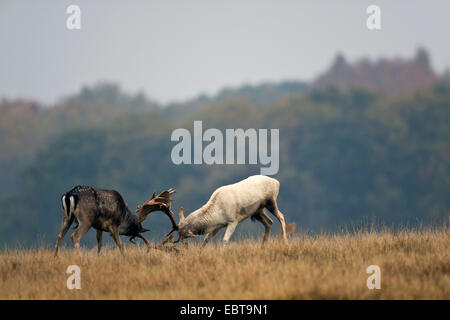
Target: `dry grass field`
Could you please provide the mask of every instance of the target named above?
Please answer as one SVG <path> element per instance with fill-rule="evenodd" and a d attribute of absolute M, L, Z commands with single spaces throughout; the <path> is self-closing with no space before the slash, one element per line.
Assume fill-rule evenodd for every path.
<path fill-rule="evenodd" d="M 372 232 L 360 232 L 349 234 L 310 236 L 295 236 L 287 247 L 274 238 L 262 249 L 260 243 L 250 240 L 231 242 L 226 248 L 214 243 L 202 249 L 197 245 L 191 245 L 178 253 L 154 250 L 148 253 L 144 247 L 128 247 L 124 257 L 115 248 L 107 248 L 98 257 L 95 248 L 85 249 L 80 253 L 70 248 L 62 251 L 58 258 L 54 258 L 52 251 L 44 249 L 31 251 L 5 250 L 0 255 L 0 299 L 450 299 L 450 232 L 446 229 L 434 231 L 406 231 L 394 234 L 388 231 L 376 233 Z M 81 267 L 81 290 L 67 290 L 67 266 L 74 264 Z M 366 268 L 374 264 L 381 268 L 381 290 L 368 290 Z"/>

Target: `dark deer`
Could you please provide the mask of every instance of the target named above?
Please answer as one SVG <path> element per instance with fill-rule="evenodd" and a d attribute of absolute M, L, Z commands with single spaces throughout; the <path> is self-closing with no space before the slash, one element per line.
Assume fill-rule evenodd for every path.
<path fill-rule="evenodd" d="M 123 253 L 123 246 L 119 235 L 130 236 L 129 240 L 134 244 L 133 238 L 137 237 L 143 240 L 149 249 L 152 247 L 150 243 L 141 233 L 149 230 L 142 227 L 142 223 L 150 212 L 163 209 L 163 211 L 170 207 L 172 200 L 169 196 L 175 191 L 172 189 L 163 192 L 157 197 L 153 197 L 155 203 L 144 207 L 143 213 L 137 215 L 133 213 L 123 199 L 119 192 L 112 190 L 104 190 L 86 186 L 77 186 L 62 195 L 61 199 L 63 212 L 63 220 L 55 247 L 55 257 L 58 253 L 58 249 L 61 241 L 67 232 L 74 220 L 76 220 L 77 225 L 72 237 L 75 248 L 80 249 L 80 239 L 91 227 L 95 228 L 98 246 L 98 253 L 100 253 L 102 245 L 102 231 L 109 232 L 122 253 Z"/>

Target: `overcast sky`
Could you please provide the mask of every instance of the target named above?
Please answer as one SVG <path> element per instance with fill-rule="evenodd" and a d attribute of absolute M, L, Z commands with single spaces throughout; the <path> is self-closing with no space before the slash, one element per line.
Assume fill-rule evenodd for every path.
<path fill-rule="evenodd" d="M 117 82 L 128 92 L 133 93 L 142 90 L 150 97 L 162 103 L 189 98 L 201 93 L 213 93 L 225 86 L 236 86 L 247 83 L 256 84 L 266 81 L 279 81 L 288 79 L 309 80 L 328 67 L 337 52 L 342 52 L 350 61 L 366 56 L 375 59 L 382 57 L 412 57 L 420 44 L 429 50 L 435 70 L 441 72 L 450 65 L 449 21 L 450 0 L 416 1 L 411 0 L 397 1 L 313 1 L 181 0 L 177 1 L 59 0 L 0 0 L 0 97 L 14 98 L 18 97 L 33 98 L 48 104 L 65 95 L 76 93 L 82 85 L 91 85 L 103 80 Z M 381 6 L 382 31 L 371 31 L 366 28 L 366 9 L 371 3 Z M 71 3 L 81 6 L 82 30 L 71 31 L 66 28 L 66 9 Z"/>

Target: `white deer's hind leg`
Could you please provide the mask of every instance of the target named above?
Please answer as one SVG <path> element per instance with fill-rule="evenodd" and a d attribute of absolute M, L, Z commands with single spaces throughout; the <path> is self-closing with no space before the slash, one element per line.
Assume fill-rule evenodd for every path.
<path fill-rule="evenodd" d="M 267 240 L 269 236 L 270 232 L 273 222 L 270 218 L 264 211 L 264 208 L 260 208 L 253 216 L 255 219 L 263 224 L 265 228 L 265 231 L 262 243 L 264 244 Z"/>
<path fill-rule="evenodd" d="M 229 223 L 226 230 L 223 240 L 223 244 L 227 245 L 226 244 L 230 241 L 229 240 L 233 233 L 238 223 L 238 221 L 234 221 L 234 222 Z"/>
<path fill-rule="evenodd" d="M 288 243 L 286 231 L 286 227 L 284 215 L 279 210 L 275 199 L 271 199 L 267 201 L 267 205 L 266 206 L 269 211 L 278 219 L 281 225 L 281 234 L 285 243 L 287 244 Z"/>

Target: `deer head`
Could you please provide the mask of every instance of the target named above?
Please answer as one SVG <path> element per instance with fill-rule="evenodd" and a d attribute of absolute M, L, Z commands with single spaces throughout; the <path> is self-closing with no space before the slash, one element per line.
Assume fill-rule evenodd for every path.
<path fill-rule="evenodd" d="M 175 243 L 179 243 L 177 242 L 185 243 L 184 240 L 186 238 L 191 238 L 197 236 L 192 231 L 189 224 L 184 224 L 185 218 L 184 210 L 182 206 L 179 211 L 179 223 L 177 226 L 178 236 L 178 240 L 172 242 Z M 173 229 L 171 233 L 174 231 Z"/>

